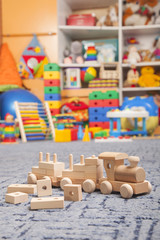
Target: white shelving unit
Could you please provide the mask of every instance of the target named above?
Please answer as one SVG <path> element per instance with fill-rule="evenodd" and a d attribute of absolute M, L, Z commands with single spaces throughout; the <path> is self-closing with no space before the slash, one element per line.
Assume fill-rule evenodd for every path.
<path fill-rule="evenodd" d="M 160 87 L 158 88 L 123 88 L 123 82 L 126 78 L 127 72 L 131 66 L 122 62 L 123 53 L 126 49 L 125 42 L 126 38 L 131 37 L 135 37 L 141 44 L 143 46 L 145 40 L 146 47 L 151 50 L 152 44 L 157 35 L 160 35 L 160 25 L 156 25 L 134 26 L 130 27 L 126 26 L 122 26 L 122 0 L 103 0 L 99 1 L 95 0 L 83 0 L 79 1 L 71 0 L 57 0 L 58 10 L 58 61 L 61 68 L 61 87 L 63 87 L 63 70 L 68 67 L 79 67 L 92 66 L 98 69 L 101 65 L 99 63 L 95 64 L 64 64 L 63 61 L 64 57 L 63 52 L 67 45 L 69 47 L 72 41 L 77 40 L 101 39 L 116 38 L 118 39 L 120 72 L 120 77 L 119 86 L 117 89 L 119 92 L 120 104 L 122 104 L 124 96 L 144 95 L 145 92 L 150 91 L 160 91 Z M 119 23 L 118 27 L 112 27 L 108 26 L 104 27 L 93 26 L 70 26 L 66 25 L 66 20 L 69 15 L 76 11 L 91 9 L 94 13 L 94 9 L 101 8 L 102 9 L 107 7 L 112 4 L 116 3 L 117 1 L 119 5 Z M 137 70 L 144 66 L 152 66 L 156 68 L 160 68 L 160 62 L 142 62 L 137 64 Z M 74 89 L 67 92 L 64 90 L 62 90 L 62 96 L 67 96 L 67 94 L 71 94 L 71 97 L 77 94 Z M 80 96 L 85 93 L 85 89 L 81 89 L 79 95 Z M 88 94 L 91 90 L 91 89 L 86 90 Z M 70 93 L 74 91 L 73 94 Z"/>

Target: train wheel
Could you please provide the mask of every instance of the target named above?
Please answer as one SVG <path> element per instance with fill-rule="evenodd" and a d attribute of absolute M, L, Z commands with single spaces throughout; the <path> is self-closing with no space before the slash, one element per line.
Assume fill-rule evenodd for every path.
<path fill-rule="evenodd" d="M 112 186 L 110 182 L 108 181 L 103 181 L 100 185 L 100 190 L 102 194 L 110 194 L 112 191 Z"/>
<path fill-rule="evenodd" d="M 93 180 L 89 179 L 88 179 L 84 181 L 83 184 L 83 190 L 88 193 L 91 193 L 95 191 L 96 186 Z"/>
<path fill-rule="evenodd" d="M 29 171 L 27 180 L 28 184 L 36 184 L 37 183 L 37 179 L 36 175 L 30 172 Z"/>
<path fill-rule="evenodd" d="M 148 181 L 147 180 L 148 184 L 148 192 L 149 194 L 152 190 L 152 186 L 150 182 Z"/>
<path fill-rule="evenodd" d="M 133 194 L 133 190 L 131 186 L 128 184 L 123 184 L 120 188 L 120 193 L 122 197 L 127 199 L 131 198 Z"/>
<path fill-rule="evenodd" d="M 67 177 L 63 178 L 60 182 L 60 186 L 62 190 L 64 190 L 64 186 L 67 184 L 72 184 L 72 182 L 70 178 Z"/>

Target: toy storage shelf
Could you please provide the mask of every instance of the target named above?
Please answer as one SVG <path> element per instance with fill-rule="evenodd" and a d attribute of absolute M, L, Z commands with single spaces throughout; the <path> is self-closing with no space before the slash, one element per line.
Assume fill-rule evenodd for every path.
<path fill-rule="evenodd" d="M 94 39 L 96 38 L 97 40 L 97 35 L 99 39 L 104 38 L 118 38 L 118 27 L 107 27 L 89 26 L 59 26 L 59 29 L 65 33 L 69 37 L 73 39 L 71 40 L 81 40 Z"/>
<path fill-rule="evenodd" d="M 155 91 L 159 90 L 160 92 L 160 87 L 142 87 L 144 88 L 140 87 L 133 87 L 135 88 L 132 87 L 130 88 L 122 88 L 122 91 L 126 92 L 130 92 L 145 91 Z"/>
<path fill-rule="evenodd" d="M 77 63 L 67 64 L 61 63 L 58 65 L 62 68 L 77 67 L 78 68 L 91 66 L 94 67 L 98 67 L 99 69 L 100 65 L 99 63 L 95 64 L 91 63 L 83 64 L 75 64 Z"/>
<path fill-rule="evenodd" d="M 142 26 L 122 26 L 122 30 L 124 34 L 131 35 L 143 35 L 148 34 L 146 35 L 151 34 L 159 34 L 160 32 L 160 25 L 146 25 Z"/>
<path fill-rule="evenodd" d="M 83 0 L 79 1 L 71 0 L 57 0 L 58 14 L 58 61 L 61 68 L 61 86 L 63 86 L 63 80 L 64 72 L 65 68 L 69 68 L 75 67 L 80 68 L 88 66 L 94 66 L 97 70 L 101 67 L 99 63 L 95 64 L 64 64 L 63 61 L 64 58 L 63 53 L 66 47 L 71 45 L 71 42 L 75 40 L 104 39 L 114 38 L 118 38 L 119 58 L 120 73 L 119 88 L 118 86 L 120 104 L 122 104 L 125 95 L 131 96 L 135 96 L 137 94 L 143 94 L 147 91 L 156 90 L 160 91 L 160 87 L 150 88 L 124 88 L 122 83 L 126 80 L 127 72 L 130 68 L 130 64 L 123 63 L 122 60 L 123 55 L 127 48 L 125 45 L 125 41 L 127 38 L 134 37 L 143 45 L 143 42 L 146 41 L 146 48 L 152 50 L 149 45 L 155 39 L 157 35 L 160 35 L 160 24 L 156 25 L 132 26 L 122 26 L 122 0 Z M 110 27 L 88 26 L 70 26 L 66 25 L 66 20 L 69 15 L 73 14 L 90 13 L 95 11 L 104 9 L 109 6 L 114 4 L 118 2 L 119 8 L 119 25 L 116 27 Z M 83 88 L 81 89 L 62 89 L 62 99 L 72 97 L 81 97 L 87 99 L 90 92 L 97 89 L 91 89 Z M 142 62 L 135 64 L 140 72 L 140 67 L 147 66 L 153 66 L 158 70 L 160 66 L 160 61 L 156 61 L 152 62 Z M 102 91 L 102 88 L 98 90 Z"/>
<path fill-rule="evenodd" d="M 160 66 L 160 61 L 153 61 L 151 62 L 141 62 L 136 64 L 137 67 L 148 66 Z M 127 68 L 131 67 L 130 66 L 130 64 L 122 63 L 122 67 Z"/>

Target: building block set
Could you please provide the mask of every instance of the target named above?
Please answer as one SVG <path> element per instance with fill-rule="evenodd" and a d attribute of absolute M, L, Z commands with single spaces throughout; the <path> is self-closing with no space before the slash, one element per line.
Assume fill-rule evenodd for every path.
<path fill-rule="evenodd" d="M 60 113 L 61 99 L 60 81 L 60 67 L 55 63 L 51 63 L 44 65 L 44 72 L 43 76 L 44 80 L 44 101 L 46 101 L 48 102 L 51 113 L 52 117 L 53 116 Z"/>
<path fill-rule="evenodd" d="M 135 194 L 150 193 L 152 188 L 150 183 L 145 180 L 145 171 L 142 167 L 138 167 L 139 157 L 135 156 L 129 156 L 125 153 L 113 152 L 103 152 L 97 157 L 93 155 L 84 159 L 82 154 L 80 158 L 80 163 L 73 164 L 73 155 L 69 154 L 69 169 L 65 169 L 65 166 L 63 162 L 58 162 L 56 153 L 53 155 L 53 159 L 51 162 L 49 153 L 46 154 L 46 161 L 43 161 L 43 153 L 39 152 L 39 166 L 32 167 L 32 172 L 28 172 L 28 184 L 13 184 L 8 186 L 5 201 L 8 203 L 16 204 L 28 201 L 28 194 L 36 195 L 39 197 L 32 197 L 30 205 L 30 209 L 64 208 L 64 201 L 82 201 L 82 190 L 87 193 L 91 193 L 100 188 L 101 194 L 109 194 L 112 192 L 120 192 L 122 198 L 129 199 Z M 60 187 L 64 192 L 64 197 L 52 197 L 52 187 Z M 124 159 L 128 159 L 130 165 L 124 165 Z M 103 176 L 103 168 L 105 169 L 106 177 Z M 50 196 L 46 198 L 42 198 L 45 196 Z"/>
<path fill-rule="evenodd" d="M 108 128 L 109 128 L 109 120 L 106 116 L 106 113 L 112 109 L 115 109 L 119 107 L 119 94 L 118 92 L 114 90 L 112 92 L 111 90 L 104 93 L 100 91 L 94 91 L 90 94 L 89 95 L 89 127 L 102 127 L 103 129 Z M 116 127 L 116 123 L 113 124 L 115 124 L 114 126 Z"/>

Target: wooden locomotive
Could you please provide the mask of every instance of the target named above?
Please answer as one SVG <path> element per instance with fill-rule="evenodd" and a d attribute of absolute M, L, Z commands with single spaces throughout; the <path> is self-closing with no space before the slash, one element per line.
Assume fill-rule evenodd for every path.
<path fill-rule="evenodd" d="M 32 171 L 28 175 L 28 183 L 36 183 L 37 179 L 41 179 L 45 176 L 49 176 L 52 182 L 52 186 L 59 186 L 63 189 L 65 184 L 80 184 L 85 192 L 91 193 L 96 189 L 100 189 L 101 193 L 105 194 L 109 194 L 113 191 L 115 192 L 119 192 L 123 198 L 131 198 L 133 194 L 137 194 L 148 193 L 151 191 L 151 184 L 147 181 L 145 181 L 145 172 L 143 168 L 136 165 L 140 162 L 139 157 L 132 156 L 128 157 L 127 153 L 103 152 L 97 158 L 94 154 L 90 157 L 84 159 L 84 155 L 81 155 L 80 163 L 73 165 L 73 157 L 70 153 L 69 160 L 69 169 L 64 169 L 64 163 L 60 162 L 57 162 L 57 157 L 55 153 L 52 161 L 50 161 L 50 157 L 48 153 L 45 162 L 42 158 L 42 153 L 40 153 L 39 162 L 39 166 L 32 167 Z M 124 159 L 128 159 L 130 163 L 128 166 L 124 165 Z M 107 177 L 103 177 L 103 165 L 107 175 Z"/>

